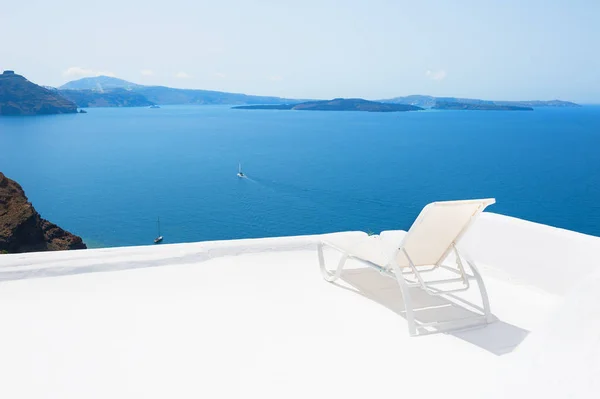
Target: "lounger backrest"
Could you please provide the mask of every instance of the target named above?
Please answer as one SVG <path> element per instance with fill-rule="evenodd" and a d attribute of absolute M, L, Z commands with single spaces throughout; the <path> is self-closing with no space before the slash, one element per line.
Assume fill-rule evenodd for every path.
<path fill-rule="evenodd" d="M 437 265 L 445 259 L 452 248 L 453 244 L 457 243 L 477 217 L 487 206 L 495 203 L 495 199 L 482 199 L 478 200 L 470 200 L 435 202 L 425 206 L 407 233 L 401 245 L 406 251 L 416 266 L 422 266 Z M 409 266 L 408 260 L 401 250 L 397 259 L 399 266 L 404 267 Z"/>

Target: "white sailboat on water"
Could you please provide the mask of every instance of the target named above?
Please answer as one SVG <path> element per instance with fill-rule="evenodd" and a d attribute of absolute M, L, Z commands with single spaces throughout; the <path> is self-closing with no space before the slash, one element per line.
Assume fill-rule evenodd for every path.
<path fill-rule="evenodd" d="M 242 172 L 241 163 L 239 163 L 238 167 L 238 171 L 237 176 L 241 178 L 245 178 L 246 177 L 244 173 Z"/>
<path fill-rule="evenodd" d="M 157 222 L 158 236 L 154 239 L 154 243 L 157 244 L 163 241 L 163 237 L 160 233 L 160 220 L 161 219 L 157 218 Z"/>

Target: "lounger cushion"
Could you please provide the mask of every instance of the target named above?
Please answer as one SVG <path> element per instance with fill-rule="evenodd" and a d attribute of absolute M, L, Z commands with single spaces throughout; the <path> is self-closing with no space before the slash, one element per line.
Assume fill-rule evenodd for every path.
<path fill-rule="evenodd" d="M 425 207 L 410 229 L 409 234 L 402 245 L 416 266 L 425 266 L 436 265 L 443 261 L 446 257 L 453 244 L 457 244 L 471 222 L 474 216 L 478 215 L 487 205 L 494 202 L 493 198 L 486 200 L 474 200 L 439 202 L 431 203 Z M 410 264 L 402 251 L 397 260 L 399 266 L 406 267 Z"/>

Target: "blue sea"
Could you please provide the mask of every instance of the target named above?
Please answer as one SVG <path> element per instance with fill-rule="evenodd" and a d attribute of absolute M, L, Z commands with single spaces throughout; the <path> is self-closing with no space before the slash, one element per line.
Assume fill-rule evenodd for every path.
<path fill-rule="evenodd" d="M 137 108 L 91 108 L 87 114 L 0 118 L 0 170 L 22 185 L 41 216 L 83 237 L 90 247 L 122 246 L 151 244 L 157 233 L 156 219 L 160 217 L 164 243 L 307 234 L 352 230 L 373 231 L 407 229 L 425 204 L 438 200 L 496 197 L 498 203 L 487 210 L 533 221 L 600 236 L 600 106 L 537 110 L 533 112 L 431 111 L 400 113 L 320 112 L 253 110 L 233 110 L 226 106 L 166 106 L 159 109 Z M 240 161 L 248 179 L 235 176 Z"/>

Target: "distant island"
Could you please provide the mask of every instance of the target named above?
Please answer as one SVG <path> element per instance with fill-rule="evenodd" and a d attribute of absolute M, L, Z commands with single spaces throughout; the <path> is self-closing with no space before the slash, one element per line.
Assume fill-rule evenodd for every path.
<path fill-rule="evenodd" d="M 458 102 L 442 101 L 437 101 L 435 105 L 432 107 L 433 109 L 448 110 L 478 110 L 511 111 L 533 111 L 532 107 L 521 106 L 511 105 L 489 104 L 463 103 Z"/>
<path fill-rule="evenodd" d="M 68 82 L 58 88 L 38 86 L 12 71 L 5 71 L 0 77 L 0 115 L 30 115 L 77 112 L 77 108 L 106 107 L 149 107 L 161 105 L 195 104 L 200 105 L 239 105 L 238 109 L 321 110 L 383 112 L 399 112 L 426 109 L 451 110 L 499 110 L 503 111 L 528 110 L 538 107 L 579 107 L 580 105 L 571 102 L 558 100 L 544 101 L 494 101 L 463 98 L 416 95 L 373 101 L 357 99 L 312 100 L 250 95 L 197 89 L 179 89 L 160 86 L 146 86 L 109 76 L 88 77 Z"/>
<path fill-rule="evenodd" d="M 58 88 L 59 93 L 68 90 L 90 91 L 97 94 L 98 98 L 103 98 L 113 91 L 118 91 L 119 101 L 112 101 L 108 99 L 101 101 L 97 99 L 93 101 L 88 100 L 89 93 L 83 94 L 77 97 L 70 92 L 64 94 L 82 107 L 89 103 L 89 106 L 144 106 L 140 94 L 150 103 L 162 105 L 193 104 L 250 105 L 257 105 L 264 109 L 285 109 L 303 103 L 315 103 L 320 101 L 308 99 L 294 99 L 264 96 L 256 96 L 236 93 L 191 89 L 179 89 L 160 86 L 146 86 L 113 77 L 103 76 L 98 76 L 71 81 Z M 540 107 L 579 107 L 580 105 L 571 102 L 558 100 L 542 101 L 537 100 L 529 101 L 496 101 L 451 97 L 438 97 L 422 95 L 412 95 L 388 99 L 371 101 L 377 103 L 410 105 L 426 109 L 434 108 L 439 103 L 452 103 L 452 109 L 446 104 L 442 104 L 435 109 L 493 110 L 523 110 L 515 107 L 535 108 Z M 468 106 L 459 106 L 455 104 L 468 104 Z M 270 104 L 275 107 L 262 107 Z"/>
<path fill-rule="evenodd" d="M 24 115 L 59 114 L 72 113 L 77 113 L 77 105 L 54 91 L 48 89 L 37 85 L 29 81 L 22 76 L 14 73 L 14 71 L 6 70 L 0 76 L 0 115 L 11 115 L 9 116 Z"/>
<path fill-rule="evenodd" d="M 315 111 L 353 111 L 376 112 L 402 112 L 423 110 L 423 108 L 414 105 L 398 104 L 389 104 L 361 99 L 349 99 L 337 98 L 332 100 L 314 101 L 310 101 L 293 104 L 269 105 L 258 105 L 236 106 L 231 108 L 236 109 L 245 109 L 254 110 L 258 109 Z"/>
<path fill-rule="evenodd" d="M 409 95 L 411 96 L 397 97 L 378 101 L 387 103 L 416 105 L 425 108 L 448 109 L 469 109 L 492 110 L 523 110 L 518 108 L 502 108 L 505 107 L 524 107 L 528 109 L 538 107 L 580 107 L 580 105 L 572 102 L 558 100 L 542 101 L 537 100 L 531 101 L 496 101 L 476 99 L 448 97 L 436 97 L 424 95 Z"/>

